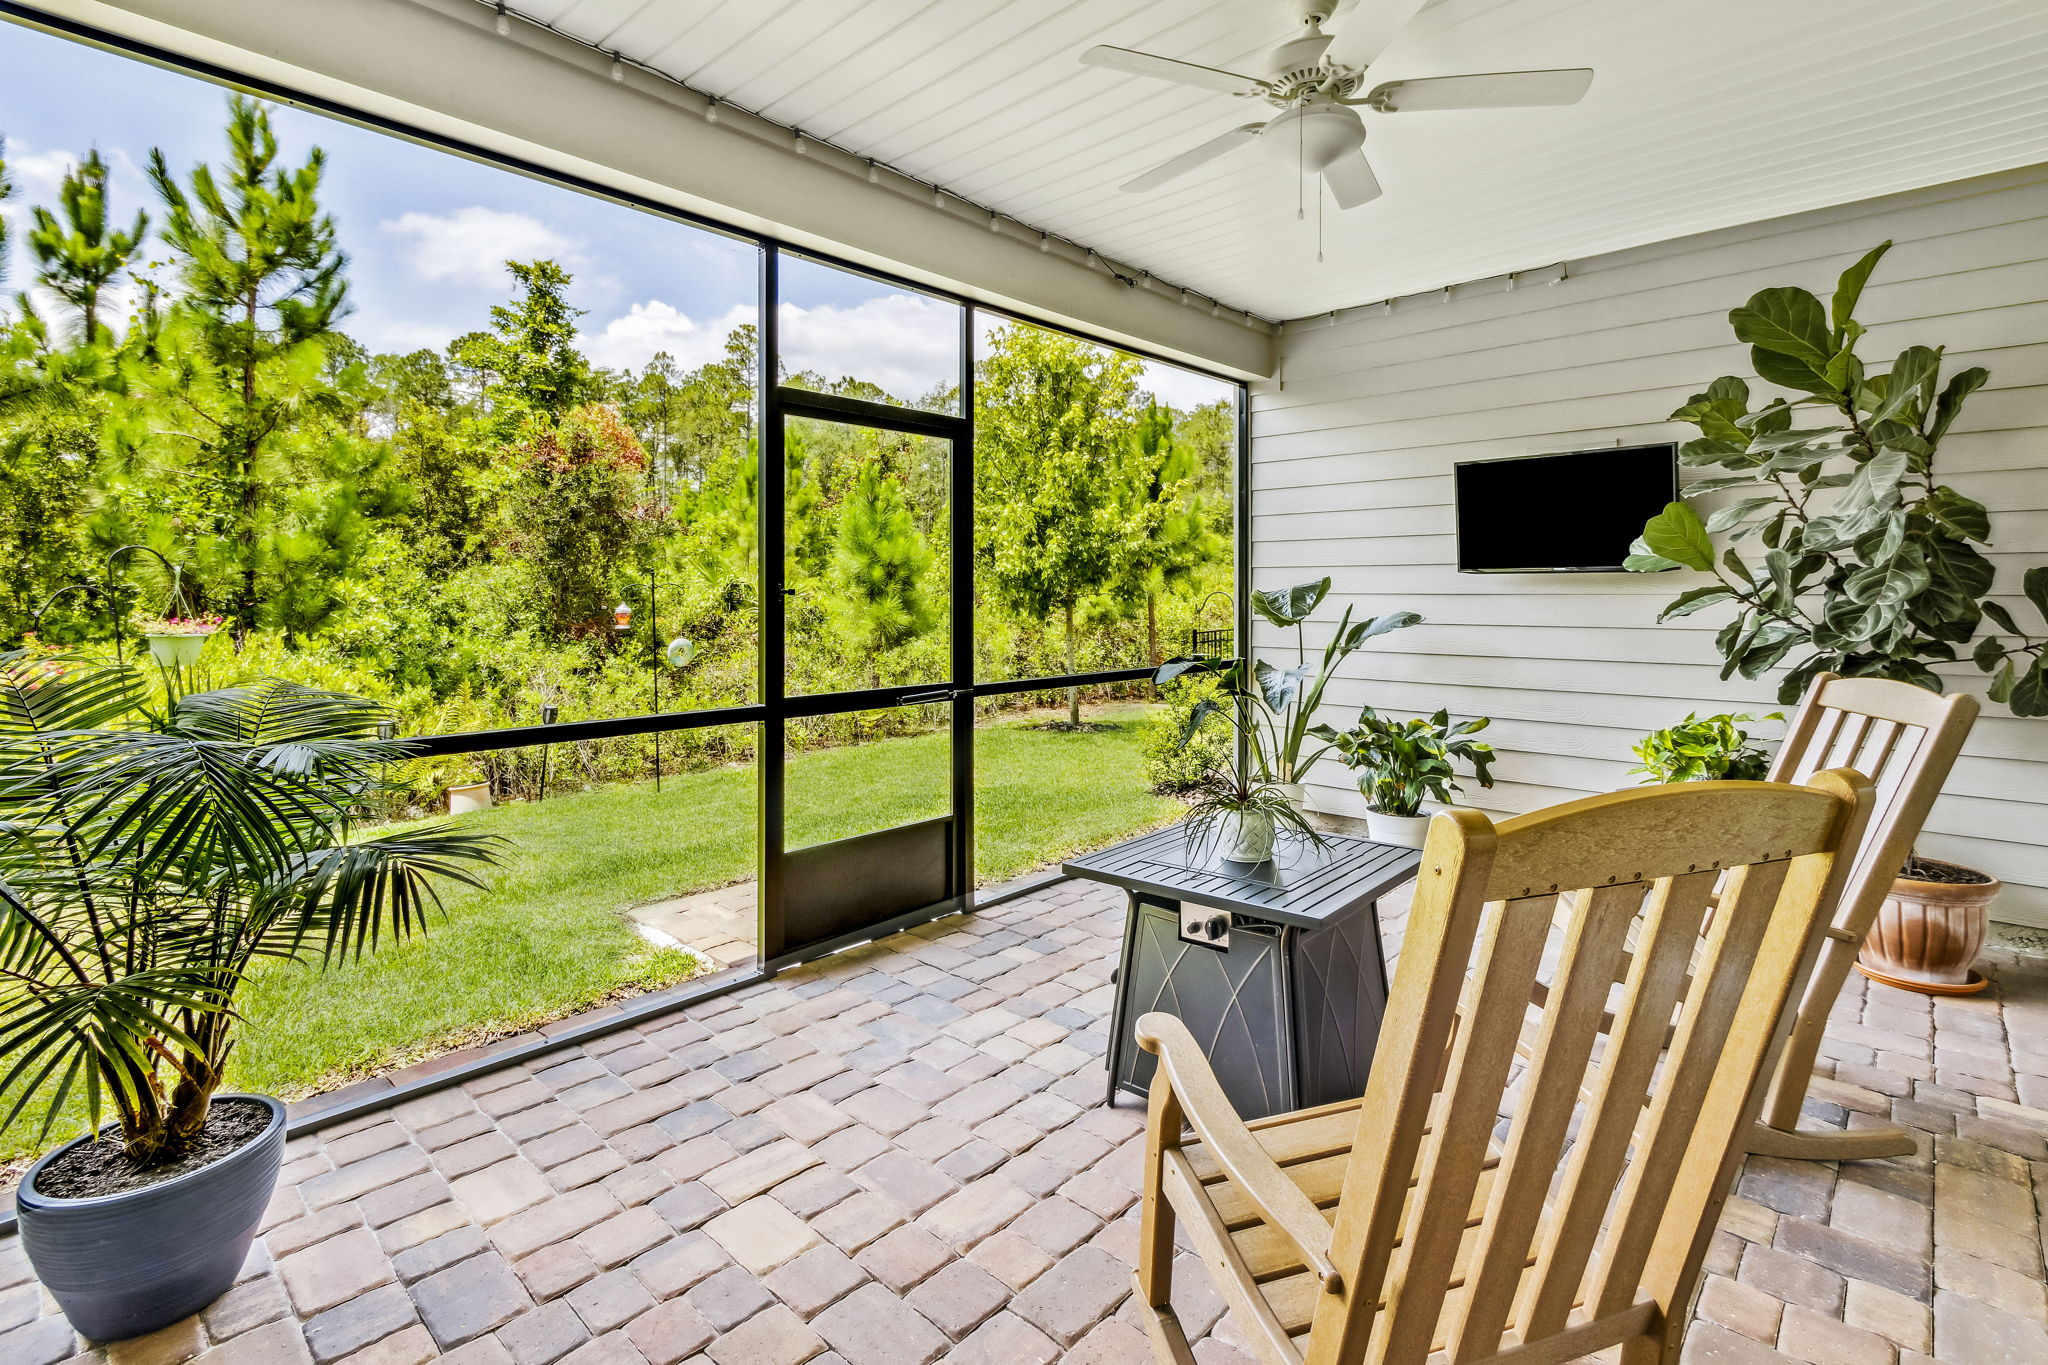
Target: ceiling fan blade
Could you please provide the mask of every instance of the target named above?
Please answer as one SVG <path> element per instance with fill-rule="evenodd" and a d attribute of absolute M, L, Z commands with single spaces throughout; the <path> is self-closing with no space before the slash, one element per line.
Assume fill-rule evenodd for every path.
<path fill-rule="evenodd" d="M 1347 211 L 1379 197 L 1384 192 L 1363 153 L 1359 151 L 1339 158 L 1323 170 L 1323 178 L 1339 208 Z"/>
<path fill-rule="evenodd" d="M 1358 4 L 1337 19 L 1338 31 L 1325 56 L 1327 63 L 1362 68 L 1378 59 L 1399 32 L 1428 4 L 1430 0 L 1361 0 Z"/>
<path fill-rule="evenodd" d="M 1106 45 L 1098 45 L 1083 52 L 1080 59 L 1084 64 L 1172 81 L 1176 83 L 1232 93 L 1244 93 L 1262 88 L 1265 83 L 1258 78 L 1147 53 Z"/>
<path fill-rule="evenodd" d="M 1158 188 L 1201 165 L 1224 154 L 1240 144 L 1255 139 L 1265 124 L 1260 122 L 1242 125 L 1207 141 L 1169 160 L 1122 185 L 1122 189 L 1129 192 L 1145 192 Z"/>
<path fill-rule="evenodd" d="M 1596 73 L 1589 67 L 1426 78 L 1388 82 L 1373 88 L 1361 102 L 1380 112 L 1405 112 L 1572 105 L 1584 97 Z"/>

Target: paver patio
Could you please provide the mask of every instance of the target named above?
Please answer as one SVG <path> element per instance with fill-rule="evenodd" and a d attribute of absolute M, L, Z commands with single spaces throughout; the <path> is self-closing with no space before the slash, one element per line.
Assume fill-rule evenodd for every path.
<path fill-rule="evenodd" d="M 720 1365 L 881 1365 L 1149 1361 L 1127 1301 L 1136 1230 L 1140 1110 L 1101 1107 L 1109 984 L 1122 903 L 1108 888 L 1068 882 L 973 917 L 955 917 L 603 1039 L 295 1141 L 263 1234 L 238 1287 L 196 1319 L 79 1358 L 116 1365 L 267 1365 L 276 1362 L 634 1365 L 704 1359 Z M 1817 1118 L 1852 1125 L 1888 1116 L 1923 1132 L 1923 1157 L 1845 1166 L 1752 1160 L 1715 1241 L 1687 1361 L 1899 1365 L 2048 1361 L 2042 1201 L 2048 1194 L 2048 1041 L 2048 964 L 2007 954 L 1989 960 L 1994 987 L 1978 998 L 1940 1002 L 1854 981 L 1837 1010 Z M 9 1240 L 0 1243 L 0 1362 L 51 1365 L 82 1349 Z M 1183 1266 L 1178 1305 L 1206 1365 L 1239 1365 L 1235 1331 L 1197 1266 Z"/>

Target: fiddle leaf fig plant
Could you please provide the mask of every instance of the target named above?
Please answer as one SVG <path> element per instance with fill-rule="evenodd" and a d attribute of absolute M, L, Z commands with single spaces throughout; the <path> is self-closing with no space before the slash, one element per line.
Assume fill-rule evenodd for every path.
<path fill-rule="evenodd" d="M 1625 565 L 1633 572 L 1685 568 L 1714 575 L 1715 583 L 1688 589 L 1663 609 L 1660 622 L 1721 606 L 1736 613 L 1715 638 L 1724 677 L 1757 678 L 1793 659 L 1779 686 L 1780 701 L 1795 702 L 1817 672 L 1884 677 L 1942 690 L 1932 664 L 1959 660 L 1987 617 L 2007 635 L 1980 642 L 1971 658 L 1994 677 L 1992 695 L 2021 715 L 2048 714 L 2047 639 L 2029 636 L 1991 595 L 1996 569 L 1982 552 L 1992 533 L 1987 508 L 1938 479 L 1939 446 L 1989 372 L 1977 366 L 1942 379 L 1943 349 L 1907 346 L 1883 373 L 1869 369 L 1856 350 L 1867 329 L 1853 317 L 1864 286 L 1891 244 L 1886 241 L 1845 270 L 1829 303 L 1796 286 L 1765 289 L 1729 314 L 1736 337 L 1749 344 L 1757 377 L 1792 394 L 1754 400 L 1747 380 L 1722 376 L 1671 415 L 1701 432 L 1679 451 L 1682 465 L 1720 471 L 1687 484 L 1684 496 L 1649 521 Z M 2048 574 L 2034 570 L 2027 594 L 2048 621 Z M 1694 499 L 1739 488 L 1743 495 L 1703 516 Z"/>

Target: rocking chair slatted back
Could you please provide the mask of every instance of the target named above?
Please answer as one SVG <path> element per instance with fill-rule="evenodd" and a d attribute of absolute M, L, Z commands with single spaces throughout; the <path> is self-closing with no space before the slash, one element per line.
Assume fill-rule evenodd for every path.
<path fill-rule="evenodd" d="M 1479 1362 L 1516 1348 L 1546 1362 L 1621 1344 L 1627 1363 L 1657 1359 L 1685 1308 L 1795 999 L 1817 954 L 1831 904 L 1869 805 L 1870 787 L 1853 772 L 1826 771 L 1806 786 L 1726 782 L 1685 784 L 1590 798 L 1494 825 L 1478 812 L 1454 809 L 1435 818 L 1331 1233 L 1327 1281 L 1302 1344 L 1308 1365 L 1419 1363 L 1446 1346 L 1453 1362 Z M 1492 1141 L 1560 896 L 1568 907 L 1559 956 L 1530 1058 L 1530 1076 L 1499 1148 Z M 1617 981 L 1622 991 L 1605 1048 L 1596 1050 Z M 1624 951 L 1628 928 L 1643 917 L 1635 952 Z"/>
<path fill-rule="evenodd" d="M 1804 996 L 1763 1118 L 1767 1127 L 1751 1150 L 1824 1159 L 1910 1154 L 1913 1140 L 1896 1127 L 1843 1134 L 1796 1131 L 1826 1020 L 1899 869 L 1903 866 L 1980 710 L 1975 698 L 1965 694 L 1941 695 L 1904 682 L 1823 674 L 1816 676 L 1791 724 L 1769 775 L 1776 782 L 1802 782 L 1818 771 L 1844 766 L 1869 775 L 1876 789 L 1869 818 L 1833 914 L 1830 937 Z"/>

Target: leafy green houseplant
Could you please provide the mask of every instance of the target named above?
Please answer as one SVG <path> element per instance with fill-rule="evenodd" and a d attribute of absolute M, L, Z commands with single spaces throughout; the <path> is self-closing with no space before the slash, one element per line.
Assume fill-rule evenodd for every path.
<path fill-rule="evenodd" d="M 1987 617 L 2002 634 L 1980 640 L 1970 657 L 1993 678 L 1991 696 L 2020 716 L 2048 714 L 2048 640 L 2026 635 L 2003 605 L 1991 599 L 1996 569 L 1979 548 L 1991 542 L 1990 516 L 1983 505 L 1940 481 L 1937 462 L 1941 444 L 1989 373 L 1981 367 L 1962 369 L 1943 382 L 1941 348 L 1908 346 L 1883 373 L 1870 371 L 1855 350 L 1866 329 L 1853 315 L 1865 285 L 1891 243 L 1870 250 L 1842 274 L 1829 305 L 1796 286 L 1764 289 L 1729 315 L 1760 379 L 1790 392 L 1754 404 L 1747 380 L 1719 377 L 1671 416 L 1700 430 L 1679 452 L 1683 465 L 1717 472 L 1686 485 L 1683 497 L 1650 521 L 1626 566 L 1638 572 L 1685 568 L 1714 575 L 1714 583 L 1688 589 L 1662 610 L 1660 621 L 1729 606 L 1736 614 L 1715 638 L 1725 677 L 1757 678 L 1792 659 L 1780 683 L 1779 700 L 1793 703 L 1818 672 L 1890 678 L 1942 690 L 1934 665 L 1960 659 Z M 2025 575 L 2025 594 L 2048 620 L 2048 567 Z M 1695 499 L 1732 489 L 1741 496 L 1703 515 Z"/>
<path fill-rule="evenodd" d="M 1375 839 L 1419 848 L 1427 820 L 1420 810 L 1425 799 L 1449 804 L 1460 789 L 1455 764 L 1468 762 L 1480 787 L 1492 787 L 1490 768 L 1496 753 L 1489 744 L 1469 738 L 1491 724 L 1486 716 L 1454 723 L 1444 709 L 1428 717 L 1395 720 L 1366 706 L 1353 726 L 1342 732 L 1328 726 L 1316 726 L 1312 733 L 1336 751 L 1341 761 L 1358 775 L 1358 785 L 1368 804 L 1368 825 Z"/>
<path fill-rule="evenodd" d="M 153 1330 L 143 1323 L 182 1303 L 181 1317 L 229 1287 L 270 1191 L 256 1162 L 253 1212 L 232 1256 L 190 1258 L 195 1279 L 179 1292 L 121 1302 L 118 1289 L 64 1278 L 82 1193 L 135 1201 L 136 1222 L 119 1243 L 160 1252 L 164 1239 L 194 1232 L 162 1225 L 150 1207 L 213 1171 L 251 1164 L 220 1148 L 219 1126 L 248 1128 L 253 1105 L 268 1104 L 276 1114 L 244 1144 L 282 1143 L 282 1107 L 256 1096 L 215 1104 L 236 1040 L 235 993 L 258 960 L 350 956 L 421 929 L 443 882 L 478 884 L 478 869 L 494 860 L 493 838 L 446 826 L 361 836 L 354 825 L 384 766 L 405 757 L 405 746 L 374 739 L 382 709 L 362 699 L 271 680 L 210 692 L 169 696 L 160 707 L 134 667 L 0 653 L 0 981 L 0 1099 L 8 1103 L 0 1127 L 37 1116 L 45 1137 L 76 1100 L 92 1132 L 40 1160 L 21 1183 L 24 1243 L 76 1327 L 95 1339 Z"/>
<path fill-rule="evenodd" d="M 1649 733 L 1632 750 L 1641 762 L 1631 772 L 1646 774 L 1645 782 L 1658 783 L 1704 780 L 1764 780 L 1772 760 L 1771 752 L 1753 743 L 1743 726 L 1760 718 L 1748 713 L 1719 714 L 1702 718 L 1691 712 L 1679 724 Z M 1783 720 L 1783 713 L 1773 713 L 1760 719 Z"/>
<path fill-rule="evenodd" d="M 1314 664 L 1310 664 L 1303 624 L 1331 590 L 1330 577 L 1317 582 L 1252 593 L 1251 606 L 1265 621 L 1296 630 L 1297 665 L 1285 671 L 1266 661 L 1241 658 L 1194 657 L 1171 660 L 1155 671 L 1154 684 L 1162 686 L 1182 676 L 1212 678 L 1215 690 L 1190 710 L 1181 743 L 1188 745 L 1211 717 L 1223 717 L 1244 741 L 1252 777 L 1279 786 L 1299 805 L 1302 781 L 1315 763 L 1330 750 L 1327 743 L 1311 748 L 1312 722 L 1330 680 L 1343 661 L 1373 637 L 1420 623 L 1421 615 L 1408 611 L 1388 613 L 1356 623 L 1348 607 Z"/>

